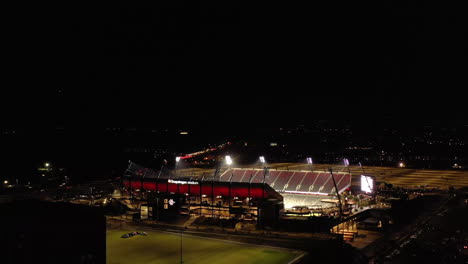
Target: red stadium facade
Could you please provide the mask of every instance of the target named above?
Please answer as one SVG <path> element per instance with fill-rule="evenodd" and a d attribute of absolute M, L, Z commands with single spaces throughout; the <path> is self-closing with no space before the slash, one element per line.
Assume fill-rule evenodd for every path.
<path fill-rule="evenodd" d="M 123 185 L 132 195 L 136 195 L 146 200 L 151 208 L 153 220 L 163 214 L 174 212 L 181 214 L 220 218 L 223 219 L 235 219 L 250 220 L 259 223 L 264 223 L 277 220 L 280 212 L 283 208 L 283 197 L 267 184 L 261 183 L 224 182 L 214 181 L 198 181 L 178 179 L 148 178 L 129 177 L 123 180 Z"/>

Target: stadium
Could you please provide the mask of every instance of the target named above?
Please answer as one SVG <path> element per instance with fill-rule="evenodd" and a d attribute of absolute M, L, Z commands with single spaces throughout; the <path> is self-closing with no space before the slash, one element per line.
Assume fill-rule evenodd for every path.
<path fill-rule="evenodd" d="M 351 174 L 339 172 L 333 173 L 322 171 L 282 170 L 248 169 L 227 169 L 220 177 L 220 181 L 255 183 L 265 182 L 267 184 L 284 197 L 283 201 L 285 209 L 291 209 L 297 207 L 322 208 L 334 206 L 334 203 L 329 200 L 336 200 L 335 195 L 343 192 L 351 186 Z"/>
<path fill-rule="evenodd" d="M 340 200 L 340 194 L 350 189 L 352 181 L 351 172 L 318 170 L 294 170 L 264 167 L 260 168 L 227 168 L 223 171 L 216 169 L 207 177 L 198 175 L 184 176 L 184 171 L 178 175 L 171 172 L 154 171 L 131 162 L 121 182 L 125 194 L 140 201 L 141 217 L 145 219 L 160 219 L 165 216 L 183 215 L 252 221 L 258 224 L 264 224 L 277 221 L 281 215 L 304 216 L 333 216 L 347 211 L 347 204 Z"/>
<path fill-rule="evenodd" d="M 164 161 L 159 172 L 131 162 L 122 178 L 121 185 L 125 197 L 131 197 L 133 209 L 141 212 L 141 218 L 154 220 L 171 219 L 181 215 L 217 219 L 227 219 L 237 221 L 250 221 L 260 227 L 284 220 L 307 220 L 311 217 L 345 219 L 364 210 L 366 206 L 381 208 L 389 208 L 392 199 L 405 198 L 407 190 L 390 190 L 389 195 L 377 196 L 377 189 L 385 190 L 387 186 L 393 185 L 415 191 L 421 186 L 434 188 L 462 186 L 467 183 L 459 180 L 467 178 L 454 171 L 440 171 L 416 170 L 400 166 L 394 167 L 366 167 L 353 165 L 345 158 L 335 164 L 313 164 L 311 158 L 304 159 L 302 163 L 279 162 L 267 163 L 263 156 L 258 157 L 257 162 L 251 163 L 256 153 L 250 153 L 234 156 L 235 161 L 242 161 L 235 164 L 225 148 L 232 144 L 228 142 L 215 147 L 175 157 L 175 163 Z M 245 156 L 249 156 L 250 161 L 246 162 Z"/>

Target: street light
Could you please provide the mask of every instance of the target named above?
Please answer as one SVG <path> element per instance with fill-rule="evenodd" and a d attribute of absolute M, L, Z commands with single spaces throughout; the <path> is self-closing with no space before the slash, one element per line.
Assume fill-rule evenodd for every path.
<path fill-rule="evenodd" d="M 8 181 L 6 180 L 5 179 L 4 184 L 8 184 Z"/>
<path fill-rule="evenodd" d="M 50 165 L 51 164 L 46 162 L 45 165 L 45 167 L 49 167 Z"/>

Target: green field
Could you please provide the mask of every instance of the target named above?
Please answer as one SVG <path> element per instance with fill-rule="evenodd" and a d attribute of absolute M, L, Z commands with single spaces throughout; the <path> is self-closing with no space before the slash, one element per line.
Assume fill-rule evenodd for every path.
<path fill-rule="evenodd" d="M 255 246 L 218 240 L 208 239 L 191 236 L 182 236 L 183 257 L 184 263 L 188 264 L 195 263 L 221 263 L 219 264 L 238 263 L 242 264 L 259 263 L 287 263 L 301 254 L 300 252 Z M 107 231 L 107 264 L 142 263 L 150 264 L 155 263 L 180 263 L 180 235 L 160 232 L 147 232 L 149 236 L 142 236 L 138 235 L 130 238 L 121 238 L 121 235 L 135 230 Z"/>

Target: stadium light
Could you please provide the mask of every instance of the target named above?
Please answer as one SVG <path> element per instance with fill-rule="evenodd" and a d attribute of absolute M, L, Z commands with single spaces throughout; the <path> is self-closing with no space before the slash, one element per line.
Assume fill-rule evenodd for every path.
<path fill-rule="evenodd" d="M 261 163 L 265 163 L 265 159 L 264 156 L 260 156 L 259 158 Z"/>
<path fill-rule="evenodd" d="M 174 169 L 175 171 L 175 175 L 177 178 L 177 168 L 179 163 L 181 159 L 181 157 L 180 156 L 176 156 L 175 160 L 176 162 Z"/>
<path fill-rule="evenodd" d="M 232 160 L 230 156 L 228 154 L 226 157 L 225 155 L 226 164 L 230 166 L 232 164 Z"/>
<path fill-rule="evenodd" d="M 344 164 L 345 166 L 349 166 L 349 160 L 346 158 L 344 158 L 343 162 L 344 160 Z"/>
<path fill-rule="evenodd" d="M 313 163 L 312 158 L 308 157 L 307 160 L 307 164 L 312 165 Z"/>

